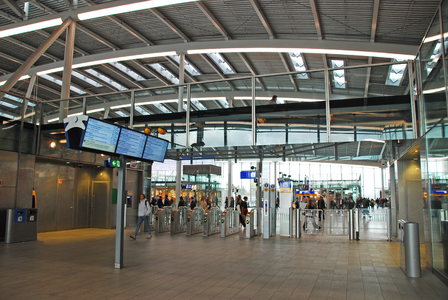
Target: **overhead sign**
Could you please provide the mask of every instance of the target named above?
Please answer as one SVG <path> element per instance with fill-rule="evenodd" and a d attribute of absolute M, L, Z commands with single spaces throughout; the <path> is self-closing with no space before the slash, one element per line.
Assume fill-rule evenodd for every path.
<path fill-rule="evenodd" d="M 109 159 L 104 161 L 105 167 L 119 168 L 121 167 L 121 163 L 120 160 L 113 160 Z"/>
<path fill-rule="evenodd" d="M 256 179 L 257 177 L 257 171 L 241 171 L 240 174 L 240 179 Z"/>

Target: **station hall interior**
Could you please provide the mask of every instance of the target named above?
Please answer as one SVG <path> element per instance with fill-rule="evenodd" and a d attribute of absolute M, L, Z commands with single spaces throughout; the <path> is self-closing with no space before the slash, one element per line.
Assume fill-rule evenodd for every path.
<path fill-rule="evenodd" d="M 164 0 L 0 0 L 0 271 L 0 298 L 72 299 L 448 299 L 448 75 L 448 1 L 434 0 Z M 136 230 L 142 193 L 149 202 L 148 222 Z"/>

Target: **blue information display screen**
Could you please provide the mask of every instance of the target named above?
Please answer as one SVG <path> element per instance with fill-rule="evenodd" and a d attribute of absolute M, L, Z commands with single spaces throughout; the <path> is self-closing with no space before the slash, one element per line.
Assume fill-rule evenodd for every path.
<path fill-rule="evenodd" d="M 151 160 L 153 161 L 160 162 L 164 162 L 164 160 L 168 144 L 168 141 L 150 136 L 148 136 L 146 144 L 143 155 L 143 159 Z"/>
<path fill-rule="evenodd" d="M 240 174 L 240 179 L 256 179 L 257 177 L 257 171 L 241 171 Z"/>
<path fill-rule="evenodd" d="M 117 147 L 115 153 L 120 154 L 132 157 L 141 158 L 145 145 L 147 136 L 145 134 L 124 128 L 122 128 Z"/>
<path fill-rule="evenodd" d="M 86 128 L 83 134 L 80 147 L 87 148 L 106 152 L 110 152 L 114 153 L 121 128 L 117 126 L 104 122 L 95 119 L 89 118 L 86 124 Z"/>

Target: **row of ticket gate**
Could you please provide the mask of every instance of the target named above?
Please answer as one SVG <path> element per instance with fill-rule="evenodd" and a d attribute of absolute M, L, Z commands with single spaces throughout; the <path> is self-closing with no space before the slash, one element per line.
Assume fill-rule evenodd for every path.
<path fill-rule="evenodd" d="M 190 210 L 186 207 L 181 207 L 174 209 L 171 207 L 167 207 L 161 208 L 153 207 L 153 211 L 150 222 L 151 230 L 157 233 L 169 232 L 173 234 L 186 232 L 189 236 L 194 234 L 203 233 L 204 236 L 208 236 L 220 233 L 222 238 L 234 234 L 239 233 L 239 212 L 231 209 L 223 211 L 216 207 L 206 210 L 199 207 Z"/>
<path fill-rule="evenodd" d="M 279 226 L 280 235 L 299 238 L 303 235 L 320 235 L 325 234 L 329 236 L 347 236 L 351 239 L 359 240 L 359 231 L 362 227 L 361 219 L 368 218 L 377 221 L 383 221 L 387 223 L 388 240 L 390 240 L 390 214 L 388 209 L 383 209 L 375 214 L 361 210 L 328 210 L 324 211 L 317 209 L 293 209 L 279 210 L 275 213 L 265 215 L 262 208 L 253 208 L 247 215 L 245 221 L 246 229 L 245 234 L 246 238 L 263 235 L 264 239 L 277 235 L 277 226 Z M 201 233 L 205 236 L 220 234 L 222 238 L 239 232 L 240 223 L 238 210 L 229 209 L 222 211 L 216 207 L 206 210 L 199 207 L 190 210 L 186 207 L 180 207 L 176 209 L 169 207 L 158 208 L 153 206 L 150 223 L 152 231 L 156 233 L 170 232 L 174 234 L 186 232 L 188 236 Z M 270 218 L 269 226 L 265 227 L 266 218 Z"/>

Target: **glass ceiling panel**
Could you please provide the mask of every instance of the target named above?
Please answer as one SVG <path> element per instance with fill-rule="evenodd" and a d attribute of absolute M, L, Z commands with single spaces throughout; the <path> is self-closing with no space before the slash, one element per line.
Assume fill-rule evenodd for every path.
<path fill-rule="evenodd" d="M 95 87 L 100 87 L 104 86 L 100 83 L 90 78 L 75 71 L 73 71 L 71 72 L 72 76 L 73 76 L 79 79 L 84 81 L 89 84 Z"/>
<path fill-rule="evenodd" d="M 184 62 L 184 67 L 185 71 L 187 71 L 190 75 L 195 76 L 201 75 L 201 74 L 189 61 L 185 59 Z M 180 66 L 180 55 L 174 55 L 170 57 L 173 58 Z"/>
<path fill-rule="evenodd" d="M 307 71 L 304 60 L 300 52 L 289 52 L 289 56 L 291 60 L 294 67 L 295 71 Z M 309 77 L 308 73 L 303 73 L 301 74 L 297 74 L 297 77 L 300 79 L 308 79 Z"/>
<path fill-rule="evenodd" d="M 144 115 L 150 115 L 150 113 L 140 106 L 135 106 L 135 110 L 141 114 Z"/>
<path fill-rule="evenodd" d="M 11 119 L 15 119 L 13 118 L 15 117 L 9 114 L 0 112 L 0 116 Z"/>
<path fill-rule="evenodd" d="M 396 65 L 391 65 L 390 69 L 389 70 L 388 78 L 385 85 L 400 86 L 407 66 L 407 64 L 398 64 Z M 398 59 L 393 59 L 394 62 L 399 62 L 404 60 Z"/>
<path fill-rule="evenodd" d="M 4 97 L 8 99 L 12 100 L 19 103 L 22 103 L 22 99 L 8 94 L 5 94 Z M 33 107 L 37 106 L 36 105 L 35 103 L 29 102 L 28 101 L 28 106 Z"/>
<path fill-rule="evenodd" d="M 345 75 L 345 70 L 343 69 L 339 70 L 334 70 L 333 72 L 333 76 L 336 88 L 346 88 Z M 331 60 L 332 66 L 332 68 L 340 68 L 344 67 L 344 61 L 342 60 Z"/>
<path fill-rule="evenodd" d="M 10 103 L 9 102 L 1 101 L 0 100 L 0 105 L 4 105 L 3 106 L 15 109 L 19 107 L 18 106 Z"/>
<path fill-rule="evenodd" d="M 51 81 L 61 86 L 62 86 L 62 81 L 49 75 L 45 74 L 39 76 L 49 81 Z M 81 95 L 85 94 L 87 93 L 77 87 L 71 86 L 70 85 L 70 90 L 71 90 Z"/>
<path fill-rule="evenodd" d="M 112 62 L 108 63 L 110 64 L 132 78 L 137 81 L 142 81 L 146 80 L 146 79 L 130 69 L 124 65 L 118 62 Z"/>
<path fill-rule="evenodd" d="M 217 66 L 221 69 L 224 74 L 235 74 L 235 73 L 231 67 L 226 61 L 220 53 L 208 53 L 207 55 L 214 61 Z"/>
<path fill-rule="evenodd" d="M 150 64 L 149 66 L 160 74 L 174 84 L 179 84 L 179 79 L 173 74 L 159 63 L 154 63 L 156 64 Z"/>
<path fill-rule="evenodd" d="M 123 91 L 128 89 L 110 78 L 92 69 L 86 69 L 85 71 L 90 74 L 111 85 L 119 90 Z"/>

